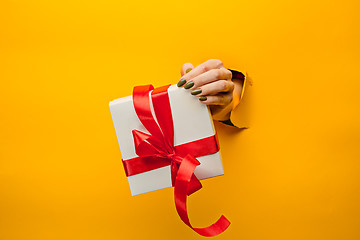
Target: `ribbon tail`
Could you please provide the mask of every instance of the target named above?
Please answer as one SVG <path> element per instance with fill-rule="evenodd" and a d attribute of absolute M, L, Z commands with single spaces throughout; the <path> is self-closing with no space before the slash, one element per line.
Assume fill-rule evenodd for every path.
<path fill-rule="evenodd" d="M 187 208 L 186 201 L 187 203 L 187 197 L 188 187 L 194 172 L 196 166 L 200 164 L 197 160 L 190 155 L 187 155 L 183 160 L 180 165 L 176 178 L 174 190 L 175 203 L 177 211 L 179 215 L 183 222 L 196 232 L 201 235 L 206 237 L 210 237 L 215 236 L 225 231 L 229 226 L 230 222 L 227 218 L 222 215 L 215 223 L 207 227 L 203 228 L 195 228 L 191 225 L 188 217 Z"/>
<path fill-rule="evenodd" d="M 190 181 L 187 188 L 187 195 L 189 196 L 193 193 L 201 189 L 202 187 L 202 185 L 198 178 L 193 174 L 192 175 Z"/>

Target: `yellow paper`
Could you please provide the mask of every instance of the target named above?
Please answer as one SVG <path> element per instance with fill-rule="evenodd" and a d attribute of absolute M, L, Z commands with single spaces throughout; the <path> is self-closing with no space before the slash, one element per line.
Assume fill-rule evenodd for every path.
<path fill-rule="evenodd" d="M 360 181 L 359 177 L 360 163 L 360 80 L 360 0 L 313 1 L 257 0 L 144 1 L 2 0 L 0 4 L 0 240 L 121 240 L 126 239 L 167 240 L 202 239 L 180 221 L 174 208 L 172 188 L 132 197 L 130 195 L 108 106 L 110 100 L 130 95 L 133 86 L 152 83 L 156 86 L 176 84 L 180 77 L 180 68 L 186 61 L 196 65 L 213 58 L 222 60 L 226 68 L 244 69 L 253 86 L 246 89 L 242 100 L 231 116 L 232 121 L 249 127 L 239 132 L 223 124 L 216 124 L 221 150 L 225 176 L 203 181 L 204 189 L 189 198 L 190 220 L 194 226 L 205 227 L 223 214 L 232 222 L 231 228 L 215 239 L 274 240 L 360 240 Z"/>

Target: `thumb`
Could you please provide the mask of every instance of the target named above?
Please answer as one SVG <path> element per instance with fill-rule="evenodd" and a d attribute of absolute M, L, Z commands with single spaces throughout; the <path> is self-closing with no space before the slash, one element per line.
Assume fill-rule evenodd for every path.
<path fill-rule="evenodd" d="M 193 69 L 195 67 L 190 63 L 187 63 L 183 64 L 183 65 L 181 69 L 181 76 L 185 75 L 187 73 Z"/>

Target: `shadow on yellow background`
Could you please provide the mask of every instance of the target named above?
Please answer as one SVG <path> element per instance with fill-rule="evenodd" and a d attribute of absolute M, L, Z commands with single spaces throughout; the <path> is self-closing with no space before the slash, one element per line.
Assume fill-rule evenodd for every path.
<path fill-rule="evenodd" d="M 360 160 L 360 80 L 360 33 L 359 2 L 354 0 L 314 1 L 186 1 L 28 1 L 4 0 L 0 3 L 0 240 L 81 239 L 202 239 L 181 222 L 174 207 L 172 188 L 132 197 L 122 166 L 120 153 L 108 106 L 110 100 L 129 95 L 134 85 L 152 83 L 157 86 L 178 82 L 183 62 L 192 62 L 195 66 L 210 58 L 222 59 L 226 67 L 246 69 L 254 84 L 247 94 L 246 109 L 251 128 L 235 133 L 221 124 L 216 125 L 222 150 L 225 176 L 203 181 L 204 189 L 190 198 L 189 207 L 191 221 L 196 226 L 207 226 L 223 213 L 231 220 L 232 226 L 217 239 L 278 240 L 284 239 L 303 240 L 360 240 L 360 181 L 359 176 Z"/>

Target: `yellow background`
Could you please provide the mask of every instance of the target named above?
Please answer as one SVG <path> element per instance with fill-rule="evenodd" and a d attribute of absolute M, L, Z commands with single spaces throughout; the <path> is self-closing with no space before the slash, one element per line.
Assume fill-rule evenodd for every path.
<path fill-rule="evenodd" d="M 232 226 L 217 239 L 276 240 L 286 239 L 335 240 L 360 239 L 360 149 L 360 69 L 360 30 L 359 0 L 245 1 L 228 0 L 218 1 L 73 1 L 28 1 L 0 0 L 0 240 L 62 239 L 201 239 L 181 222 L 175 211 L 172 188 L 132 197 L 122 166 L 120 153 L 108 106 L 108 101 L 131 94 L 133 85 L 152 83 L 157 86 L 178 82 L 180 68 L 185 61 L 197 65 L 210 58 L 222 59 L 226 67 L 246 69 L 254 85 L 246 94 L 246 115 L 250 120 L 250 129 L 235 133 L 228 127 L 217 124 L 225 171 L 225 176 L 203 181 L 204 189 L 189 199 L 190 219 L 195 226 L 207 226 L 223 213 L 231 220 Z M 240 118 L 240 112 L 234 118 Z"/>

